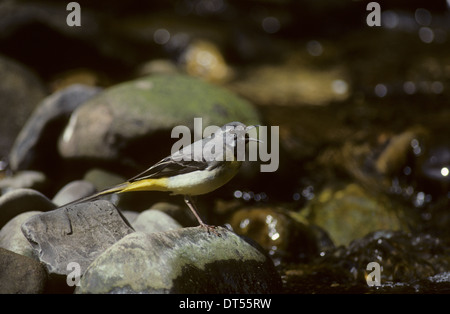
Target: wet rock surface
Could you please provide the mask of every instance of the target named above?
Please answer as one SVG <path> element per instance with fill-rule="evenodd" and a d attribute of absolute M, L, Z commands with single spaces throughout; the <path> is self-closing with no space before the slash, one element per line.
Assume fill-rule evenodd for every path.
<path fill-rule="evenodd" d="M 2 78 L 0 85 L 0 104 L 2 105 L 3 113 L 0 118 L 0 132 L 2 136 L 0 140 L 0 149 L 2 158 L 8 154 L 12 147 L 14 140 L 21 130 L 23 125 L 39 101 L 44 97 L 47 92 L 40 78 L 29 69 L 14 60 L 2 55 L 0 57 L 0 75 Z"/>
<path fill-rule="evenodd" d="M 382 199 L 378 194 L 376 198 L 358 185 L 351 184 L 340 189 L 324 189 L 318 196 L 316 200 L 311 202 L 304 210 L 304 214 L 308 220 L 324 229 L 329 233 L 332 240 L 336 245 L 347 245 L 353 240 L 363 237 L 369 232 L 385 228 L 392 230 L 401 230 L 408 231 L 407 219 L 403 216 L 407 214 L 400 208 L 390 208 L 388 199 Z"/>
<path fill-rule="evenodd" d="M 131 224 L 134 230 L 139 232 L 146 233 L 162 232 L 172 230 L 181 229 L 182 227 L 177 221 L 170 216 L 158 210 L 153 209 L 149 209 L 141 213 L 135 218 Z"/>
<path fill-rule="evenodd" d="M 333 68 L 327 68 L 326 71 L 315 69 L 303 64 L 298 64 L 294 61 L 288 60 L 285 65 L 269 66 L 264 66 L 254 69 L 249 69 L 241 81 L 237 80 L 230 84 L 230 88 L 245 97 L 260 105 L 297 106 L 307 105 L 314 106 L 322 106 L 327 105 L 333 102 L 340 102 L 346 100 L 349 96 L 349 91 L 348 76 L 343 69 L 339 67 Z M 271 89 L 265 88 L 269 85 L 274 85 Z"/>
<path fill-rule="evenodd" d="M 313 227 L 295 220 L 289 216 L 289 212 L 281 210 L 275 210 L 268 208 L 253 208 L 240 210 L 235 212 L 230 220 L 230 225 L 236 233 L 250 238 L 254 240 L 268 252 L 277 265 L 281 263 L 291 262 L 306 261 L 317 256 L 319 252 L 319 241 Z"/>
<path fill-rule="evenodd" d="M 171 147 L 164 144 L 161 134 L 170 135 L 172 128 L 187 121 L 191 121 L 202 111 L 203 123 L 221 126 L 230 121 L 240 120 L 246 124 L 257 124 L 259 120 L 257 113 L 249 103 L 225 89 L 212 85 L 191 77 L 180 75 L 154 75 L 117 85 L 107 89 L 97 97 L 87 102 L 74 112 L 59 142 L 59 150 L 62 156 L 69 159 L 80 158 L 102 159 L 108 161 L 120 160 L 124 155 L 136 163 L 146 164 L 150 162 L 146 154 L 144 161 L 141 155 L 149 142 L 158 143 L 159 148 L 169 152 Z"/>
<path fill-rule="evenodd" d="M 60 189 L 54 197 L 53 196 L 52 202 L 59 206 L 62 206 L 76 200 L 95 194 L 97 190 L 93 183 L 88 181 L 80 180 L 70 182 Z"/>
<path fill-rule="evenodd" d="M 425 234 L 414 235 L 398 231 L 385 231 L 381 230 L 369 234 L 362 238 L 351 242 L 347 247 L 341 246 L 325 253 L 311 264 L 301 265 L 294 269 L 285 269 L 286 290 L 290 293 L 308 293 L 321 291 L 327 293 L 356 292 L 377 293 L 450 293 L 450 284 L 445 278 L 449 268 L 448 247 L 441 239 Z M 376 262 L 383 266 L 380 273 L 380 285 L 372 288 L 366 283 L 367 277 L 373 269 L 367 269 L 367 265 L 372 262 Z M 313 283 L 321 277 L 321 285 L 316 287 Z M 303 288 L 294 283 L 302 281 Z M 314 290 L 307 292 L 308 288 Z"/>
<path fill-rule="evenodd" d="M 0 189 L 4 195 L 7 192 L 19 189 L 27 189 L 38 190 L 43 191 L 48 185 L 48 179 L 44 173 L 39 171 L 29 170 L 26 170 L 17 172 L 13 175 L 1 180 L 0 185 Z"/>
<path fill-rule="evenodd" d="M 4 227 L 3 226 L 10 220 L 22 213 L 30 211 L 44 211 L 42 212 L 50 211 L 56 208 L 56 205 L 54 204 L 46 197 L 41 193 L 35 190 L 29 189 L 17 189 L 4 194 L 0 198 L 0 226 Z"/>
<path fill-rule="evenodd" d="M 21 229 L 22 224 L 31 217 L 42 212 L 40 211 L 31 211 L 29 212 L 25 212 L 14 217 L 0 229 L 0 247 L 19 254 L 33 258 L 38 260 L 36 253 L 33 249 L 30 242 L 26 239 Z"/>
<path fill-rule="evenodd" d="M 0 276 L 2 279 L 0 282 L 0 293 L 5 294 L 40 294 L 44 292 L 45 286 L 47 279 L 47 273 L 44 267 L 37 261 L 33 259 L 10 251 L 2 248 L 0 248 Z"/>
<path fill-rule="evenodd" d="M 281 287 L 281 281 L 270 259 L 253 246 L 244 241 L 233 233 L 223 228 L 217 230 L 218 235 L 211 234 L 200 228 L 186 228 L 169 232 L 146 234 L 137 232 L 127 236 L 115 244 L 95 260 L 89 267 L 84 275 L 76 292 L 81 293 L 272 293 L 278 291 Z"/>
<path fill-rule="evenodd" d="M 93 260 L 111 245 L 126 235 L 134 231 L 122 217 L 120 213 L 112 204 L 106 201 L 96 201 L 91 203 L 71 205 L 34 216 L 25 221 L 22 226 L 22 232 L 34 248 L 40 261 L 45 264 L 49 272 L 62 275 L 67 274 L 68 263 L 74 262 L 79 263 L 82 273 Z"/>
<path fill-rule="evenodd" d="M 100 91 L 99 88 L 84 86 L 75 84 L 63 90 L 59 91 L 44 99 L 37 107 L 23 127 L 14 144 L 9 157 L 11 168 L 14 171 L 29 169 L 39 169 L 49 172 L 50 169 L 45 169 L 50 165 L 55 166 L 57 156 L 55 143 L 63 127 L 67 122 L 71 114 L 77 107 Z"/>

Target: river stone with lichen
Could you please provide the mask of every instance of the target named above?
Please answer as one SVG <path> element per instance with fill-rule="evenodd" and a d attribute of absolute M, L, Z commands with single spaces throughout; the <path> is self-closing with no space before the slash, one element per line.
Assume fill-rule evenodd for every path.
<path fill-rule="evenodd" d="M 405 209 L 395 204 L 380 192 L 370 192 L 358 184 L 351 183 L 343 187 L 328 187 L 321 191 L 318 196 L 307 205 L 300 214 L 310 222 L 319 226 L 327 232 L 336 246 L 343 245 L 347 245 L 353 240 L 364 236 L 371 232 L 383 229 L 390 230 L 394 230 L 409 231 L 409 224 L 411 220 L 412 213 L 407 213 Z"/>
<path fill-rule="evenodd" d="M 281 290 L 281 279 L 271 260 L 258 249 L 233 233 L 223 228 L 216 229 L 219 236 L 208 232 L 204 229 L 195 227 L 148 234 L 137 232 L 128 235 L 116 243 L 95 259 L 86 271 L 80 281 L 80 286 L 76 288 L 76 293 L 274 293 Z"/>
<path fill-rule="evenodd" d="M 175 74 L 173 75 L 154 75 L 122 83 L 111 87 L 85 103 L 74 112 L 59 142 L 60 153 L 67 158 L 88 158 L 113 161 L 125 156 L 133 161 L 147 165 L 150 161 L 149 156 L 157 159 L 164 156 L 155 156 L 149 153 L 153 147 L 158 148 L 158 152 L 170 152 L 170 147 L 175 142 L 171 137 L 171 130 L 178 125 L 185 125 L 193 129 L 194 117 L 202 117 L 202 129 L 210 125 L 221 126 L 232 121 L 239 121 L 245 124 L 258 124 L 260 120 L 256 109 L 248 102 L 225 89 L 189 76 Z"/>

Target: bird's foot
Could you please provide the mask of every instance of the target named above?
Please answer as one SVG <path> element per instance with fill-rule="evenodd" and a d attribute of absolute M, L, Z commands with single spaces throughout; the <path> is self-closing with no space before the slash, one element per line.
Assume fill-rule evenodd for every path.
<path fill-rule="evenodd" d="M 208 233 L 208 234 L 212 233 L 216 235 L 217 236 L 221 237 L 221 235 L 218 231 L 216 226 L 210 225 L 208 225 L 203 223 L 199 225 L 201 226 L 199 227 L 206 229 L 206 230 Z"/>

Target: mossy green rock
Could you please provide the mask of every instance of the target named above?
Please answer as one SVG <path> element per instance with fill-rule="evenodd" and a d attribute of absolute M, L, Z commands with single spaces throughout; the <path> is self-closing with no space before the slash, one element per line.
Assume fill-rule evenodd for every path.
<path fill-rule="evenodd" d="M 80 281 L 80 286 L 76 288 L 77 293 L 181 293 L 273 293 L 281 291 L 281 279 L 271 260 L 258 249 L 227 229 L 219 227 L 215 230 L 220 236 L 208 232 L 202 228 L 195 227 L 148 234 L 137 232 L 128 235 L 116 243 L 95 259 L 86 271 Z"/>
<path fill-rule="evenodd" d="M 149 153 L 154 149 L 165 154 L 157 157 L 165 157 L 169 152 L 175 140 L 171 138 L 171 130 L 178 125 L 185 125 L 193 129 L 194 117 L 202 118 L 202 128 L 211 125 L 221 126 L 232 121 L 239 121 L 245 124 L 259 124 L 259 117 L 257 112 L 250 103 L 225 89 L 192 77 L 177 74 L 173 75 L 158 75 L 150 76 L 112 86 L 100 94 L 79 107 L 73 114 L 59 142 L 59 149 L 62 155 L 67 158 L 94 158 L 106 160 L 114 160 L 124 156 L 134 161 L 138 160 L 143 153 Z M 142 159 L 149 163 L 148 154 Z"/>
<path fill-rule="evenodd" d="M 305 208 L 303 213 L 310 222 L 319 226 L 327 231 L 333 241 L 337 245 L 348 245 L 352 240 L 363 237 L 369 233 L 380 229 L 409 231 L 408 229 L 406 216 L 404 211 L 401 207 L 397 207 L 381 195 L 375 195 L 367 191 L 362 187 L 356 184 L 350 184 L 342 188 L 326 188 Z"/>

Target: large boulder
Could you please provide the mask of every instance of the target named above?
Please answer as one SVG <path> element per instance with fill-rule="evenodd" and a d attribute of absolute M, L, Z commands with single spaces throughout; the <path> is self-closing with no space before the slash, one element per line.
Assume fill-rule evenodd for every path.
<path fill-rule="evenodd" d="M 128 235 L 111 247 L 96 259 L 89 267 L 80 281 L 80 285 L 75 291 L 79 293 L 270 293 L 281 292 L 281 280 L 270 259 L 258 249 L 233 233 L 223 228 L 218 228 L 217 232 L 220 236 L 207 232 L 204 228 L 195 227 L 148 234 L 138 232 Z"/>
<path fill-rule="evenodd" d="M 184 125 L 193 129 L 194 118 L 201 117 L 203 128 L 210 125 L 221 126 L 232 121 L 239 121 L 245 124 L 259 124 L 259 115 L 250 103 L 225 89 L 208 83 L 199 79 L 183 75 L 154 75 L 119 84 L 111 87 L 82 105 L 73 114 L 59 142 L 59 150 L 62 156 L 73 159 L 82 158 L 118 162 L 123 164 L 138 163 L 140 167 L 146 167 L 169 154 L 174 141 L 171 137 L 171 131 L 175 126 Z"/>

